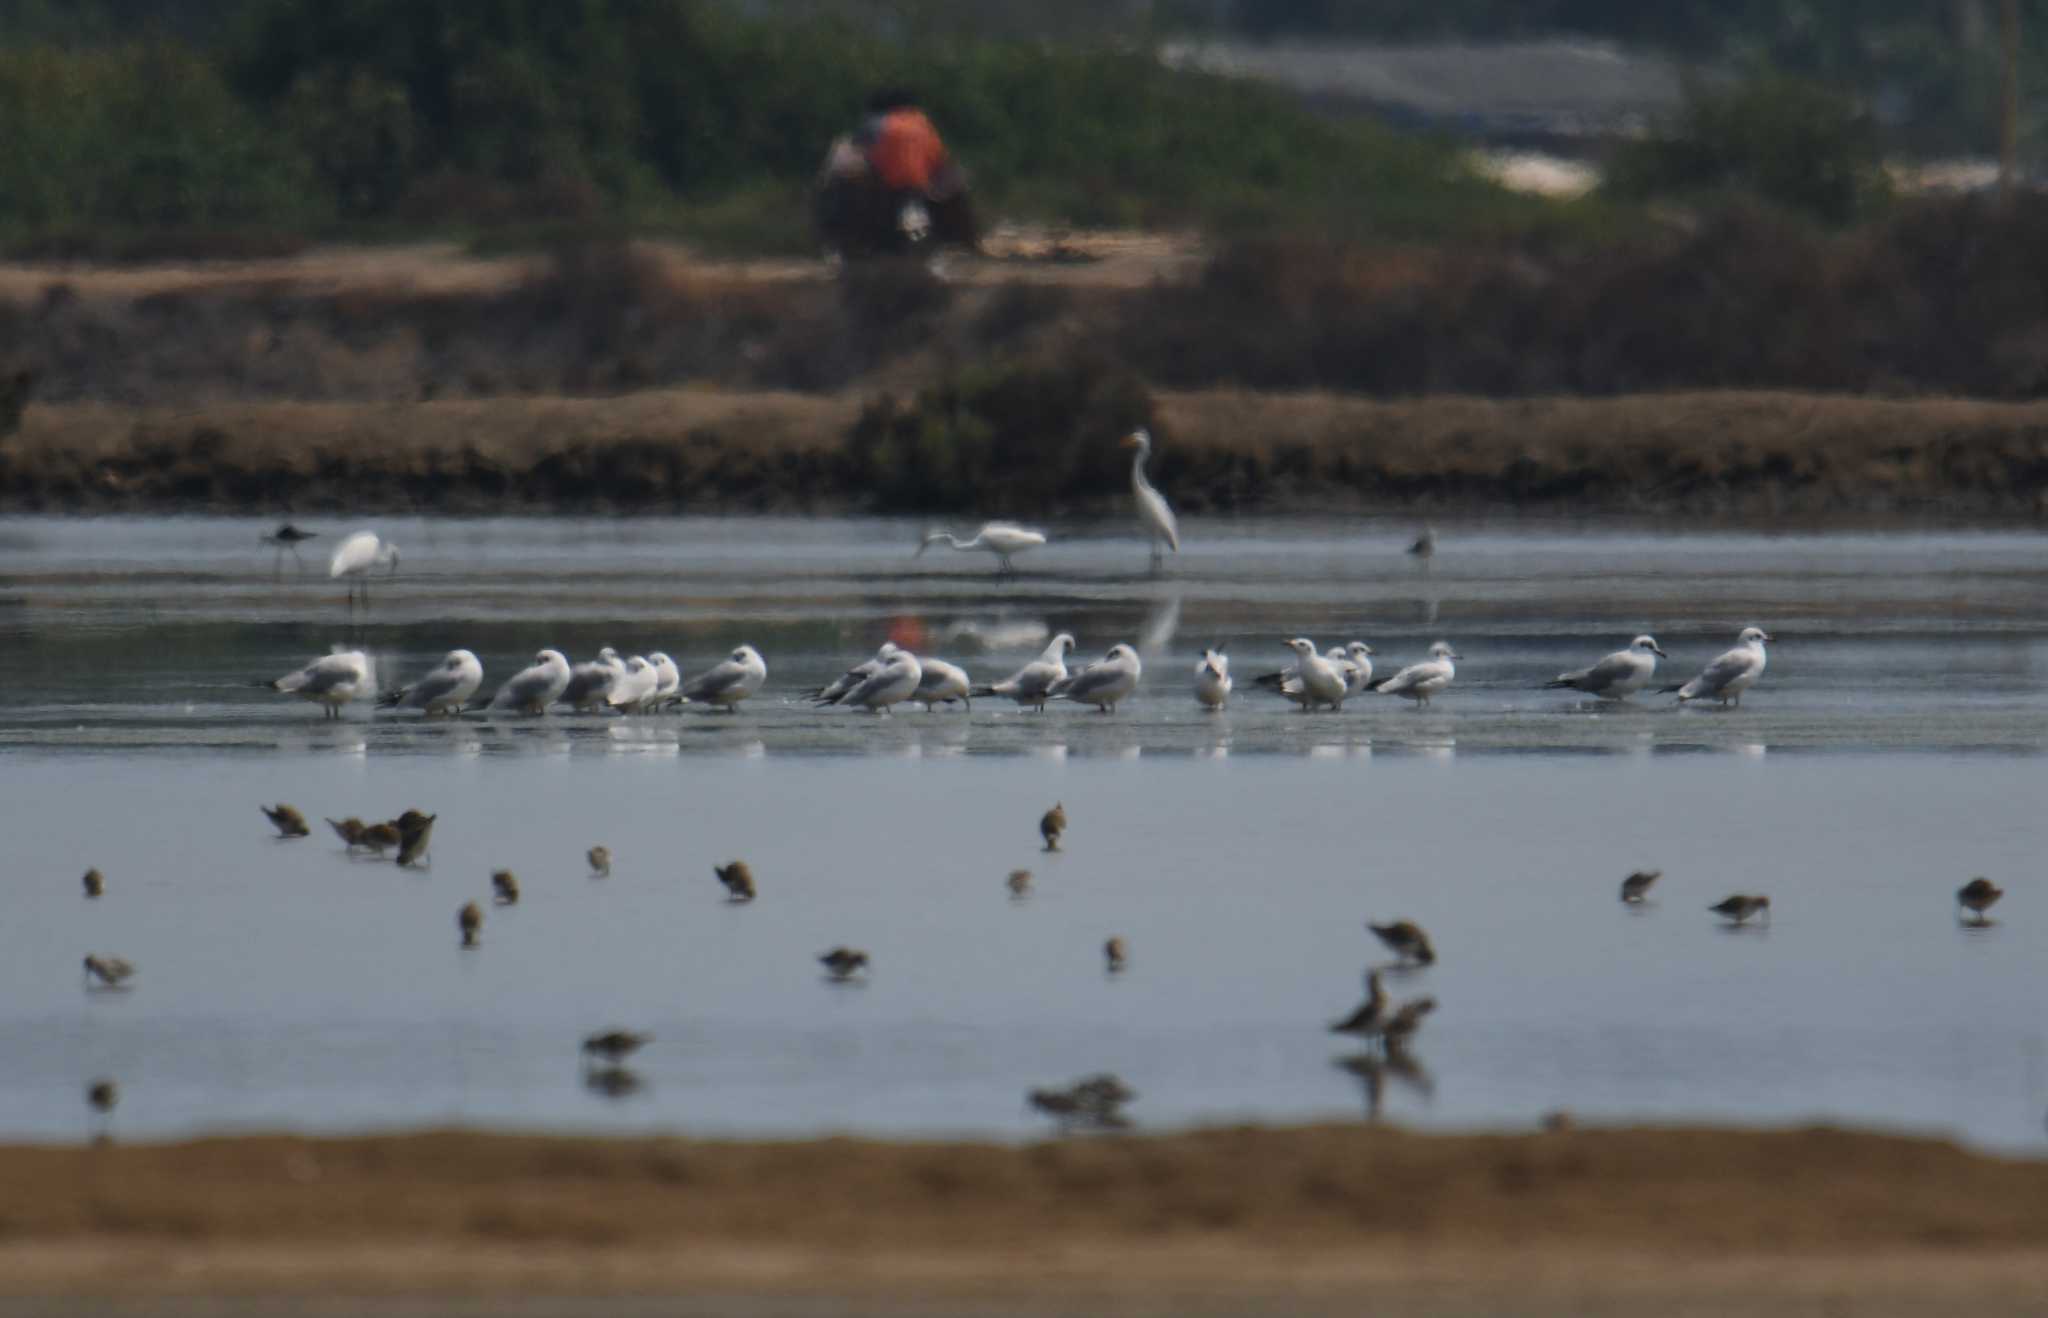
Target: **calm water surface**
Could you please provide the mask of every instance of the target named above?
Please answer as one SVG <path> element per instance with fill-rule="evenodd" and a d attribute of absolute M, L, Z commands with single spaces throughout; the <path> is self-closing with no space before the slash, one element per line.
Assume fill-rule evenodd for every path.
<path fill-rule="evenodd" d="M 1119 526 L 1067 526 L 1008 583 L 979 555 L 908 555 L 919 527 L 897 522 L 740 520 L 380 522 L 405 559 L 355 621 L 320 570 L 276 574 L 253 521 L 13 519 L 0 528 L 0 786 L 11 826 L 0 952 L 0 1138 L 77 1138 L 86 1078 L 122 1079 L 121 1131 L 144 1136 L 245 1128 L 344 1130 L 433 1123 L 709 1133 L 1034 1133 L 1023 1090 L 1110 1068 L 1134 1084 L 1145 1125 L 1362 1116 L 1369 1096 L 1323 1025 L 1356 1005 L 1364 966 L 1384 960 L 1362 922 L 1408 916 L 1431 930 L 1443 959 L 1392 989 L 1439 998 L 1410 1075 L 1388 1075 L 1377 1097 L 1387 1117 L 1424 1126 L 1524 1127 L 1554 1107 L 1599 1120 L 1841 1121 L 1952 1132 L 1981 1145 L 2039 1153 L 2048 1139 L 2047 920 L 2036 897 L 2048 748 L 2048 539 L 2031 534 L 1666 535 L 1635 528 L 1444 527 L 1426 572 L 1400 553 L 1412 527 L 1364 522 L 1192 522 L 1186 552 L 1157 578 Z M 740 714 L 421 721 L 352 708 L 340 724 L 254 686 L 340 641 L 367 645 L 387 683 L 421 672 L 454 644 L 477 650 L 492 684 L 542 647 L 670 651 L 688 672 L 747 640 L 769 657 L 770 687 Z M 810 708 L 799 697 L 891 635 L 1000 678 L 1062 629 L 1090 655 L 1126 639 L 1146 654 L 1146 685 L 1118 716 L 977 708 L 878 719 Z M 1365 640 L 1396 664 L 1445 636 L 1465 655 L 1456 685 L 1427 713 L 1361 698 L 1339 715 L 1301 716 L 1248 691 L 1217 717 L 1193 707 L 1188 675 L 1202 646 L 1227 641 L 1240 680 L 1279 662 L 1292 635 Z M 1739 711 L 1589 706 L 1540 682 L 1652 630 L 1685 677 L 1753 621 L 1776 635 L 1768 674 Z M 430 871 L 348 859 L 330 835 L 276 842 L 255 805 L 282 798 L 316 817 L 439 811 Z M 652 1031 L 636 1095 L 610 1101 L 583 1086 L 575 1041 L 613 1024 Z M 519 873 L 525 900 L 489 911 L 481 949 L 458 951 L 452 914 L 501 866 Z M 2012 890 L 1990 929 L 1958 928 L 1951 892 L 1979 872 Z M 1723 932 L 1702 907 L 1740 889 L 1773 894 L 1769 931 Z M 141 968 L 133 992 L 86 994 L 77 975 L 85 951 L 124 955 Z M 838 942 L 873 953 L 868 983 L 828 986 L 811 958 Z M 746 857 L 764 892 L 751 907 L 725 905 L 710 865 Z M 1034 821 L 1057 798 L 1074 818 L 1066 853 L 1039 852 Z M 1662 867 L 1656 904 L 1630 911 L 1613 899 L 1622 874 Z M 1130 970 L 1105 976 L 1099 946 L 1112 933 L 1131 945 Z M 591 880 L 580 856 L 595 841 L 618 854 L 612 878 Z M 107 872 L 107 898 L 82 901 L 76 878 L 90 864 Z M 1033 868 L 1034 895 L 1011 902 L 1003 875 Z"/>

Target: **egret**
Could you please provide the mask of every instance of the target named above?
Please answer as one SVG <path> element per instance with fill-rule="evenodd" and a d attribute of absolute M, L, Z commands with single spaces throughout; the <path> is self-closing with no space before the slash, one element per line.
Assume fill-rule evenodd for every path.
<path fill-rule="evenodd" d="M 1176 517 L 1165 499 L 1147 478 L 1145 468 L 1151 454 L 1151 436 L 1146 428 L 1138 428 L 1123 441 L 1124 447 L 1136 450 L 1132 471 L 1132 487 L 1140 520 L 1145 526 L 1150 539 L 1152 562 L 1156 568 L 1163 562 L 1164 552 L 1162 545 L 1177 553 L 1179 545 Z"/>
<path fill-rule="evenodd" d="M 1667 656 L 1652 636 L 1645 634 L 1636 637 L 1627 648 L 1610 653 L 1589 667 L 1560 674 L 1557 678 L 1546 684 L 1546 689 L 1572 689 L 1606 700 L 1621 700 L 1638 690 L 1654 676 L 1658 658 Z"/>
<path fill-rule="evenodd" d="M 1392 676 L 1374 684 L 1374 689 L 1383 694 L 1397 695 L 1417 703 L 1418 708 L 1427 705 L 1432 697 L 1447 687 L 1455 677 L 1455 667 L 1453 661 L 1460 658 L 1447 642 L 1439 640 L 1432 645 L 1429 659 L 1403 668 Z"/>
<path fill-rule="evenodd" d="M 349 579 L 350 603 L 353 608 L 359 590 L 364 607 L 368 606 L 368 575 L 374 567 L 389 565 L 391 576 L 396 574 L 400 556 L 396 545 L 381 540 L 374 531 L 358 531 L 344 539 L 336 549 L 330 562 L 330 579 Z"/>
<path fill-rule="evenodd" d="M 294 695 L 322 704 L 325 718 L 339 719 L 341 706 L 352 700 L 369 681 L 368 657 L 361 650 L 338 650 L 313 661 L 301 669 L 267 684 L 275 691 Z"/>
<path fill-rule="evenodd" d="M 1768 662 L 1764 645 L 1772 639 L 1758 627 L 1746 627 L 1739 635 L 1737 646 L 1719 656 L 1695 678 L 1685 684 L 1664 688 L 1665 693 L 1676 693 L 1681 704 L 1696 699 L 1716 699 L 1725 707 L 1731 704 L 1739 707 L 1741 695 L 1761 677 Z"/>
<path fill-rule="evenodd" d="M 983 551 L 993 553 L 998 560 L 1000 573 L 1007 574 L 1015 572 L 1011 556 L 1044 545 L 1048 538 L 1045 533 L 1006 522 L 986 522 L 970 540 L 961 541 L 949 532 L 927 532 L 914 556 L 919 557 L 934 544 L 943 541 L 957 551 Z"/>
<path fill-rule="evenodd" d="M 474 653 L 465 649 L 450 650 L 439 666 L 411 685 L 385 694 L 378 703 L 384 708 L 420 709 L 424 715 L 457 714 L 480 687 L 483 679 L 482 665 Z"/>

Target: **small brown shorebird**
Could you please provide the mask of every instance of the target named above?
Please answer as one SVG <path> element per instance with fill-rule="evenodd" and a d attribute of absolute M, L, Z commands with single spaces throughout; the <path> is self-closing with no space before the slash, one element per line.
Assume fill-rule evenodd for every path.
<path fill-rule="evenodd" d="M 1425 561 L 1433 557 L 1436 547 L 1436 536 L 1432 526 L 1425 524 L 1406 551 L 1410 555 Z"/>
<path fill-rule="evenodd" d="M 714 873 L 727 890 L 729 900 L 735 903 L 753 902 L 758 892 L 749 866 L 742 860 L 734 860 L 723 866 L 714 866 Z"/>
<path fill-rule="evenodd" d="M 864 951 L 839 945 L 818 958 L 834 981 L 846 981 L 869 965 L 869 955 Z"/>
<path fill-rule="evenodd" d="M 1040 824 L 1040 830 L 1044 843 L 1044 849 L 1049 852 L 1060 850 L 1061 838 L 1067 827 L 1067 816 L 1062 803 L 1057 803 L 1043 815 Z"/>
<path fill-rule="evenodd" d="M 519 884 L 513 872 L 508 869 L 500 869 L 490 875 L 496 904 L 506 906 L 515 904 L 519 901 L 520 891 Z"/>
<path fill-rule="evenodd" d="M 632 1055 L 652 1039 L 652 1035 L 622 1030 L 612 1030 L 586 1037 L 582 1042 L 581 1051 L 587 1057 L 598 1057 L 609 1063 L 615 1064 Z"/>
<path fill-rule="evenodd" d="M 1710 911 L 1727 919 L 1734 925 L 1741 925 L 1760 913 L 1768 924 L 1771 901 L 1768 896 L 1735 894 L 1709 907 Z"/>
<path fill-rule="evenodd" d="M 274 826 L 282 838 L 303 838 L 311 834 L 305 817 L 293 806 L 281 802 L 276 807 L 260 806 L 262 812 Z"/>
<path fill-rule="evenodd" d="M 341 820 L 327 818 L 326 821 L 349 850 L 353 850 L 361 845 L 364 823 L 359 817 L 348 817 Z"/>
<path fill-rule="evenodd" d="M 1390 1053 L 1398 1052 L 1406 1046 L 1417 1032 L 1426 1016 L 1436 1008 L 1437 1004 L 1435 997 L 1425 996 L 1402 1003 L 1387 1020 L 1382 1032 L 1384 1044 Z"/>
<path fill-rule="evenodd" d="M 1131 1123 L 1121 1110 L 1124 1105 L 1136 1098 L 1136 1094 L 1116 1076 L 1107 1073 L 1085 1079 L 1066 1089 L 1031 1089 L 1026 1096 L 1028 1106 L 1054 1120 L 1063 1132 L 1083 1128 L 1114 1130 L 1127 1128 Z"/>
<path fill-rule="evenodd" d="M 82 884 L 84 896 L 89 899 L 96 899 L 103 896 L 105 889 L 104 877 L 96 867 L 87 869 L 82 878 Z"/>
<path fill-rule="evenodd" d="M 1957 891 L 1956 898 L 1959 908 L 1968 910 L 1976 917 L 1971 923 L 1980 924 L 1988 923 L 1987 910 L 2004 895 L 2004 890 L 1987 878 L 1981 876 L 1972 879 Z"/>
<path fill-rule="evenodd" d="M 1106 972 L 1112 975 L 1119 974 L 1125 970 L 1128 958 L 1126 945 L 1120 936 L 1112 936 L 1102 945 Z"/>
<path fill-rule="evenodd" d="M 608 877 L 611 871 L 612 855 L 608 847 L 601 845 L 591 847 L 585 854 L 593 877 Z"/>
<path fill-rule="evenodd" d="M 427 857 L 431 833 L 431 817 L 428 824 L 415 831 L 403 834 L 399 851 L 395 859 L 396 865 L 411 868 Z"/>
<path fill-rule="evenodd" d="M 1077 1082 L 1071 1090 L 1072 1094 L 1084 1102 L 1107 1108 L 1119 1107 L 1134 1101 L 1139 1095 L 1113 1073 L 1100 1073 Z"/>
<path fill-rule="evenodd" d="M 457 922 L 463 948 L 473 948 L 478 946 L 480 931 L 483 923 L 484 915 L 482 908 L 474 901 L 466 902 L 457 912 Z"/>
<path fill-rule="evenodd" d="M 1661 870 L 1645 870 L 1631 873 L 1620 884 L 1620 899 L 1623 903 L 1636 904 L 1644 902 L 1650 889 L 1661 876 Z"/>
<path fill-rule="evenodd" d="M 1422 929 L 1411 921 L 1401 920 L 1385 925 L 1368 923 L 1367 928 L 1404 963 L 1412 963 L 1425 966 L 1432 964 L 1436 958 L 1430 939 Z"/>
<path fill-rule="evenodd" d="M 119 957 L 90 954 L 83 958 L 83 971 L 88 988 L 113 989 L 122 987 L 135 973 L 135 966 Z"/>
<path fill-rule="evenodd" d="M 111 1118 L 119 1099 L 118 1087 L 114 1079 L 103 1077 L 94 1080 L 88 1086 L 85 1094 L 88 1105 L 95 1117 L 95 1141 L 105 1142 L 110 1139 Z"/>
<path fill-rule="evenodd" d="M 1371 1037 L 1379 1034 L 1386 1024 L 1388 1000 L 1383 988 L 1380 971 L 1372 970 L 1366 976 L 1367 998 L 1350 1016 L 1329 1025 L 1330 1032 Z"/>
<path fill-rule="evenodd" d="M 395 822 L 383 822 L 365 825 L 360 831 L 357 846 L 374 854 L 380 860 L 386 851 L 403 846 L 404 837 Z"/>
<path fill-rule="evenodd" d="M 1030 891 L 1034 875 L 1028 870 L 1018 869 L 1010 872 L 1005 881 L 1009 894 L 1014 898 L 1024 898 Z"/>

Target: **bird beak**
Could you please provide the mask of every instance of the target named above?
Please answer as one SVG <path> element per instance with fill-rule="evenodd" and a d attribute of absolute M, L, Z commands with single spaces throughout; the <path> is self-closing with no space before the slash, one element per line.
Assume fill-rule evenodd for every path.
<path fill-rule="evenodd" d="M 1660 657 L 1664 657 L 1668 658 L 1668 654 L 1658 646 L 1653 645 L 1651 648 L 1653 652 Z"/>

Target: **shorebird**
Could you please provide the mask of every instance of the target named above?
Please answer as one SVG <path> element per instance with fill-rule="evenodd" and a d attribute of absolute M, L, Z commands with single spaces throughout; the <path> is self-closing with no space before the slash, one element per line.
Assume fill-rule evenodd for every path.
<path fill-rule="evenodd" d="M 544 649 L 536 654 L 534 663 L 501 685 L 489 703 L 489 708 L 513 710 L 533 715 L 543 715 L 548 707 L 563 697 L 572 679 L 572 669 L 565 655 L 560 650 Z"/>
<path fill-rule="evenodd" d="M 85 897 L 89 899 L 96 899 L 103 896 L 105 889 L 104 876 L 95 866 L 87 870 L 82 877 L 82 886 Z"/>
<path fill-rule="evenodd" d="M 1432 558 L 1436 550 L 1436 535 L 1431 525 L 1425 523 L 1406 551 L 1410 555 L 1425 563 Z"/>
<path fill-rule="evenodd" d="M 264 806 L 259 807 L 284 839 L 308 837 L 310 831 L 305 817 L 294 807 L 288 804 L 281 803 L 274 807 Z"/>
<path fill-rule="evenodd" d="M 924 705 L 927 713 L 931 712 L 935 705 L 960 701 L 965 709 L 971 711 L 972 684 L 968 674 L 961 668 L 944 660 L 920 657 L 921 677 L 917 687 L 910 698 Z"/>
<path fill-rule="evenodd" d="M 1372 970 L 1366 975 L 1367 998 L 1350 1016 L 1329 1025 L 1330 1032 L 1371 1037 L 1380 1033 L 1386 1022 L 1388 1000 L 1383 988 L 1379 970 Z"/>
<path fill-rule="evenodd" d="M 1062 803 L 1056 802 L 1055 806 L 1050 809 L 1042 816 L 1039 827 L 1044 843 L 1044 850 L 1048 852 L 1059 851 L 1062 836 L 1067 827 L 1067 816 Z"/>
<path fill-rule="evenodd" d="M 748 864 L 742 860 L 734 860 L 723 866 L 714 866 L 714 874 L 727 890 L 729 901 L 736 903 L 752 902 L 757 894 L 756 886 Z"/>
<path fill-rule="evenodd" d="M 95 1115 L 95 1139 L 101 1141 L 108 1139 L 112 1115 L 118 1103 L 119 1095 L 117 1084 L 113 1079 L 102 1077 L 91 1082 L 87 1087 L 85 1097 L 90 1109 Z"/>
<path fill-rule="evenodd" d="M 1106 973 L 1113 975 L 1119 974 L 1126 968 L 1128 959 L 1126 946 L 1121 936 L 1112 936 L 1103 944 L 1103 953 Z"/>
<path fill-rule="evenodd" d="M 93 981 L 97 980 L 99 989 L 114 989 L 122 987 L 135 973 L 135 967 L 123 958 L 88 954 L 83 959 L 83 972 L 88 989 L 94 987 Z"/>
<path fill-rule="evenodd" d="M 338 650 L 314 660 L 301 669 L 265 684 L 274 691 L 299 697 L 322 705 L 324 718 L 339 719 L 341 707 L 356 697 L 369 680 L 369 662 L 361 650 Z"/>
<path fill-rule="evenodd" d="M 1008 891 L 1013 898 L 1021 899 L 1029 894 L 1033 878 L 1032 871 L 1021 869 L 1010 871 L 1005 881 Z"/>
<path fill-rule="evenodd" d="M 593 877 L 608 877 L 611 871 L 612 855 L 608 847 L 601 845 L 590 847 L 586 854 L 586 858 L 591 870 Z"/>
<path fill-rule="evenodd" d="M 306 531 L 286 521 L 269 534 L 260 537 L 261 541 L 272 546 L 275 551 L 274 569 L 281 576 L 281 563 L 283 554 L 289 551 L 303 572 L 304 562 L 297 547 L 304 542 L 317 537 L 318 533 Z"/>
<path fill-rule="evenodd" d="M 438 816 L 425 814 L 415 809 L 409 809 L 392 822 L 400 834 L 400 847 L 396 862 L 400 867 L 410 867 L 427 854 L 433 828 Z"/>
<path fill-rule="evenodd" d="M 465 648 L 448 651 L 440 665 L 411 685 L 385 693 L 378 700 L 380 708 L 418 709 L 426 716 L 438 714 L 456 715 L 479 689 L 483 680 L 483 668 L 476 655 Z"/>
<path fill-rule="evenodd" d="M 463 948 L 474 948 L 478 946 L 480 932 L 484 918 L 483 909 L 474 901 L 469 901 L 459 908 L 456 918 Z"/>
<path fill-rule="evenodd" d="M 326 821 L 349 850 L 353 850 L 362 844 L 362 836 L 365 826 L 362 820 L 356 817 L 348 817 L 338 821 L 328 817 Z"/>
<path fill-rule="evenodd" d="M 1971 922 L 1979 925 L 1989 923 L 1985 912 L 2004 895 L 2004 890 L 1986 878 L 1977 876 L 1961 887 L 1955 895 L 1959 907 L 1971 911 L 1976 918 Z"/>
<path fill-rule="evenodd" d="M 330 561 L 330 579 L 346 579 L 349 583 L 349 601 L 352 609 L 359 594 L 364 607 L 369 606 L 368 581 L 371 570 L 379 566 L 389 566 L 391 576 L 396 574 L 400 556 L 396 545 L 381 541 L 376 533 L 365 530 L 350 535 L 339 544 Z"/>
<path fill-rule="evenodd" d="M 864 951 L 839 945 L 818 958 L 834 981 L 846 981 L 869 965 L 869 955 Z"/>
<path fill-rule="evenodd" d="M 1412 963 L 1426 966 L 1432 964 L 1436 958 L 1430 939 L 1419 926 L 1408 920 L 1400 920 L 1386 925 L 1368 923 L 1367 928 L 1404 963 Z"/>
<path fill-rule="evenodd" d="M 395 822 L 381 822 L 363 826 L 359 835 L 357 846 L 374 854 L 380 860 L 386 851 L 403 845 L 404 836 Z"/>
<path fill-rule="evenodd" d="M 1563 673 L 1545 685 L 1545 689 L 1572 689 L 1605 700 L 1623 700 L 1648 683 L 1654 675 L 1659 657 L 1668 657 L 1651 635 L 1644 634 L 1635 637 L 1628 647 L 1611 653 L 1588 667 Z"/>
<path fill-rule="evenodd" d="M 1462 659 L 1447 642 L 1439 640 L 1430 647 L 1430 659 L 1403 668 L 1394 675 L 1373 684 L 1373 689 L 1383 694 L 1397 695 L 1415 702 L 1418 708 L 1428 705 L 1432 697 L 1446 688 L 1455 677 L 1454 660 Z"/>
<path fill-rule="evenodd" d="M 1712 912 L 1725 918 L 1735 925 L 1742 925 L 1752 917 L 1761 913 L 1768 924 L 1771 901 L 1768 896 L 1736 894 L 1730 896 L 1708 908 Z"/>
<path fill-rule="evenodd" d="M 1142 676 L 1142 664 L 1135 650 L 1128 644 L 1120 643 L 1111 647 L 1103 658 L 1053 684 L 1048 690 L 1047 697 L 1094 705 L 1099 713 L 1113 713 L 1116 705 L 1135 690 Z"/>
<path fill-rule="evenodd" d="M 622 1030 L 612 1030 L 588 1036 L 582 1041 L 581 1052 L 586 1057 L 598 1057 L 609 1063 L 615 1064 L 632 1055 L 652 1039 L 651 1035 Z"/>
<path fill-rule="evenodd" d="M 1167 549 L 1177 554 L 1179 545 L 1176 517 L 1164 497 L 1148 481 L 1145 469 L 1151 455 L 1151 437 L 1147 429 L 1139 428 L 1122 441 L 1125 448 L 1135 450 L 1131 476 L 1131 483 L 1139 519 L 1147 531 L 1151 549 L 1151 561 L 1155 568 L 1161 566 Z"/>
<path fill-rule="evenodd" d="M 1744 629 L 1739 635 L 1736 647 L 1723 653 L 1696 677 L 1687 683 L 1661 688 L 1663 693 L 1676 693 L 1681 703 L 1699 699 L 1715 699 L 1724 707 L 1731 705 L 1739 707 L 1741 695 L 1761 677 L 1768 663 L 1764 645 L 1772 639 L 1760 629 L 1752 626 Z"/>
<path fill-rule="evenodd" d="M 937 542 L 944 541 L 957 551 L 985 551 L 997 556 L 1000 575 L 1015 572 L 1011 556 L 1044 545 L 1048 537 L 1042 532 L 1022 527 L 1012 523 L 993 521 L 984 524 L 971 539 L 962 542 L 948 532 L 936 531 L 926 533 L 913 557 L 920 557 Z"/>
<path fill-rule="evenodd" d="M 767 670 L 764 659 L 754 647 L 743 644 L 732 651 L 723 662 L 690 679 L 680 687 L 679 697 L 682 702 L 724 707 L 728 713 L 735 713 L 738 705 L 758 690 L 765 681 Z"/>
<path fill-rule="evenodd" d="M 502 907 L 518 903 L 520 893 L 519 884 L 513 872 L 507 869 L 501 869 L 493 872 L 490 877 L 494 892 L 494 902 Z"/>
<path fill-rule="evenodd" d="M 1661 870 L 1648 870 L 1631 873 L 1621 883 L 1619 893 L 1620 900 L 1625 903 L 1636 904 L 1644 902 L 1650 889 L 1661 876 Z"/>
<path fill-rule="evenodd" d="M 1063 1131 L 1083 1127 L 1108 1130 L 1127 1128 L 1131 1123 L 1121 1110 L 1138 1095 L 1113 1074 L 1105 1073 L 1084 1079 L 1065 1089 L 1034 1089 L 1027 1092 L 1027 1103 L 1031 1108 L 1054 1119 Z"/>
<path fill-rule="evenodd" d="M 1202 660 L 1195 668 L 1195 693 L 1198 703 L 1208 710 L 1219 710 L 1224 707 L 1233 688 L 1233 683 L 1228 670 L 1228 657 L 1221 645 L 1205 651 Z"/>
<path fill-rule="evenodd" d="M 1406 1001 L 1396 1008 L 1383 1027 L 1382 1037 L 1385 1048 L 1391 1054 L 1401 1051 L 1419 1030 L 1424 1018 L 1437 1007 L 1435 997 L 1426 996 Z"/>
<path fill-rule="evenodd" d="M 1067 677 L 1065 656 L 1075 646 L 1075 638 L 1069 633 L 1063 632 L 1054 636 L 1038 658 L 1026 664 L 1005 680 L 994 684 L 978 685 L 970 689 L 973 696 L 994 696 L 1010 699 L 1020 706 L 1030 705 L 1042 712 L 1053 686 Z"/>

